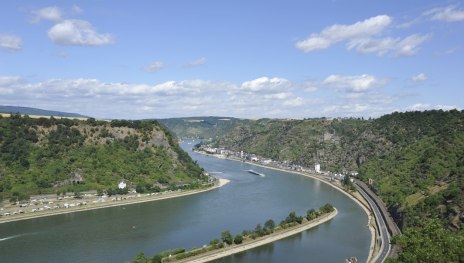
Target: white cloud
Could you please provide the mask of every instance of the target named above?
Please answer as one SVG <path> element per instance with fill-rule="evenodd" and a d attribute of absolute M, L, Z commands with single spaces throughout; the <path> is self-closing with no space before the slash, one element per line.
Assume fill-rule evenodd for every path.
<path fill-rule="evenodd" d="M 406 107 L 407 112 L 408 111 L 416 111 L 433 110 L 433 109 L 437 110 L 441 109 L 442 110 L 449 111 L 447 110 L 458 109 L 459 111 L 459 108 L 455 106 L 445 105 L 436 105 L 428 104 L 419 103 Z"/>
<path fill-rule="evenodd" d="M 411 56 L 417 53 L 418 49 L 418 46 L 430 38 L 430 35 L 425 35 L 415 34 L 410 36 L 409 36 L 398 42 L 396 46 L 396 55 L 401 56 Z"/>
<path fill-rule="evenodd" d="M 11 50 L 11 51 L 16 50 L 18 50 L 22 48 L 22 42 L 21 38 L 18 37 L 13 35 L 4 34 L 0 34 L 0 49 Z"/>
<path fill-rule="evenodd" d="M 42 20 L 58 21 L 62 20 L 62 15 L 63 17 L 62 11 L 57 7 L 53 6 L 51 7 L 47 7 L 40 9 L 32 11 L 33 16 L 34 16 L 32 20 L 33 23 L 37 23 L 41 21 Z"/>
<path fill-rule="evenodd" d="M 325 113 L 331 113 L 342 112 L 350 114 L 356 113 L 360 113 L 368 111 L 371 107 L 369 105 L 365 104 L 360 104 L 357 103 L 353 104 L 335 105 L 331 105 L 323 107 L 322 111 Z"/>
<path fill-rule="evenodd" d="M 283 106 L 295 107 L 302 106 L 304 104 L 304 100 L 300 97 L 295 97 L 297 98 L 289 99 L 284 101 Z"/>
<path fill-rule="evenodd" d="M 159 70 L 163 68 L 163 63 L 159 61 L 157 61 L 145 67 L 145 71 L 150 72 L 154 72 Z"/>
<path fill-rule="evenodd" d="M 283 100 L 293 96 L 293 94 L 289 92 L 281 92 L 277 93 L 265 94 L 264 97 L 266 99 L 274 99 Z"/>
<path fill-rule="evenodd" d="M 364 74 L 364 75 L 347 76 L 333 75 L 328 76 L 322 83 L 324 85 L 348 92 L 365 92 L 370 90 L 376 87 L 384 85 L 385 81 L 377 79 L 377 78 L 371 75 Z"/>
<path fill-rule="evenodd" d="M 80 7 L 76 5 L 73 5 L 72 8 L 72 12 L 75 14 L 81 14 L 83 13 L 83 9 Z"/>
<path fill-rule="evenodd" d="M 186 65 L 188 67 L 193 67 L 203 65 L 207 63 L 207 59 L 206 57 L 202 57 L 198 59 L 191 62 Z"/>
<path fill-rule="evenodd" d="M 49 79 L 41 81 L 28 81 L 16 76 L 0 76 L 0 104 L 36 107 L 48 109 L 75 112 L 99 118 L 150 118 L 217 115 L 251 118 L 258 117 L 292 118 L 323 117 L 360 117 L 379 116 L 397 109 L 419 110 L 432 109 L 451 109 L 455 106 L 424 104 L 418 104 L 407 107 L 396 104 L 402 98 L 387 94 L 375 88 L 384 84 L 384 81 L 370 75 L 348 76 L 332 75 L 317 82 L 318 92 L 305 93 L 302 84 L 276 77 L 264 77 L 238 83 L 223 81 L 200 80 L 166 81 L 152 84 L 137 83 L 104 82 L 97 79 Z"/>
<path fill-rule="evenodd" d="M 389 16 L 385 15 L 380 15 L 349 25 L 333 25 L 324 29 L 319 33 L 311 34 L 309 38 L 296 43 L 296 47 L 306 52 L 310 52 L 321 49 L 325 49 L 339 42 L 346 42 L 346 46 L 349 51 L 353 49 L 362 54 L 374 53 L 380 56 L 389 53 L 398 56 L 411 56 L 418 52 L 418 47 L 430 37 L 430 35 L 413 34 L 404 38 L 382 37 L 382 35 L 391 24 L 393 19 Z"/>
<path fill-rule="evenodd" d="M 428 79 L 427 75 L 423 73 L 419 73 L 419 74 L 412 76 L 412 80 L 416 82 L 423 81 L 424 81 Z"/>
<path fill-rule="evenodd" d="M 249 81 L 246 81 L 242 83 L 240 89 L 246 91 L 256 92 L 263 91 L 284 90 L 290 88 L 291 84 L 287 79 L 279 78 L 273 77 L 275 78 L 262 77 L 257 79 Z"/>
<path fill-rule="evenodd" d="M 0 76 L 0 86 L 8 86 L 12 84 L 17 83 L 20 79 L 19 77 L 15 76 Z"/>
<path fill-rule="evenodd" d="M 0 77 L 0 104 L 27 106 L 77 112 L 99 118 L 147 118 L 180 116 L 223 115 L 242 117 L 285 117 L 294 116 L 293 112 L 297 111 L 302 118 L 304 113 L 303 107 L 307 106 L 306 99 L 295 94 L 291 91 L 293 87 L 290 81 L 280 78 L 269 78 L 265 77 L 236 84 L 226 81 L 191 80 L 177 81 L 167 81 L 155 84 L 137 83 L 119 83 L 103 82 L 96 79 L 51 79 L 35 82 L 28 82 L 17 77 Z M 71 108 L 78 104 L 80 109 Z"/>
<path fill-rule="evenodd" d="M 348 49 L 353 49 L 355 48 L 358 52 L 363 53 L 375 53 L 379 55 L 383 55 L 393 49 L 397 44 L 399 40 L 400 39 L 387 38 L 377 39 L 369 38 L 365 38 L 363 39 L 358 39 L 351 41 L 348 45 Z"/>
<path fill-rule="evenodd" d="M 89 22 L 82 20 L 65 20 L 55 25 L 48 31 L 48 35 L 51 40 L 55 43 L 61 45 L 78 45 L 95 46 L 109 44 L 113 43 L 114 39 L 112 35 L 108 34 L 101 34 L 97 33 L 93 27 Z"/>
<path fill-rule="evenodd" d="M 351 41 L 348 45 L 348 49 L 355 49 L 361 53 L 375 53 L 380 56 L 388 53 L 392 53 L 398 56 L 411 56 L 417 53 L 419 45 L 426 41 L 426 40 L 430 38 L 430 35 L 413 34 L 403 39 L 397 38 L 391 38 L 373 39 L 375 38 L 358 39 Z"/>
<path fill-rule="evenodd" d="M 424 12 L 424 15 L 429 17 L 432 20 L 436 20 L 450 22 L 464 21 L 464 10 L 457 10 L 456 6 L 451 5 L 451 6 L 435 8 Z"/>
<path fill-rule="evenodd" d="M 296 43 L 296 47 L 306 52 L 310 52 L 315 50 L 328 48 L 331 45 L 341 41 L 359 39 L 371 37 L 379 34 L 392 23 L 392 18 L 386 15 L 380 15 L 349 25 L 340 25 L 336 24 L 324 29 L 319 33 L 311 34 L 309 38 Z"/>

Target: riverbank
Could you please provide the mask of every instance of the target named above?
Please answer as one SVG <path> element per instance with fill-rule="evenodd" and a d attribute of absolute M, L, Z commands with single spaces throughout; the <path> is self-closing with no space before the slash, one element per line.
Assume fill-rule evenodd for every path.
<path fill-rule="evenodd" d="M 14 215 L 0 217 L 0 223 L 7 223 L 17 221 L 63 214 L 86 211 L 105 208 L 128 205 L 140 203 L 149 202 L 173 198 L 191 195 L 205 192 L 213 190 L 223 186 L 230 182 L 230 180 L 219 178 L 217 183 L 214 186 L 204 189 L 182 191 L 164 192 L 156 194 L 136 195 L 132 198 L 108 201 L 96 203 L 90 202 L 84 205 L 64 207 L 56 209 L 24 213 Z"/>
<path fill-rule="evenodd" d="M 288 229 L 283 229 L 279 231 L 257 239 L 245 242 L 243 244 L 235 245 L 231 245 L 221 249 L 215 250 L 196 256 L 187 258 L 182 260 L 174 261 L 172 262 L 179 262 L 186 263 L 184 262 L 195 263 L 202 263 L 207 262 L 228 256 L 248 250 L 254 248 L 277 241 L 278 240 L 297 234 L 331 220 L 338 214 L 338 210 L 335 208 L 333 212 L 322 216 L 316 219 Z"/>
<path fill-rule="evenodd" d="M 377 225 L 376 220 L 369 206 L 367 201 L 357 192 L 353 194 L 348 192 L 340 185 L 330 182 L 328 178 L 317 174 L 313 174 L 279 168 L 278 167 L 268 166 L 245 160 L 233 158 L 229 158 L 224 156 L 219 157 L 214 155 L 203 152 L 195 151 L 197 153 L 207 155 L 215 158 L 224 159 L 245 163 L 256 166 L 279 171 L 291 173 L 311 178 L 322 182 L 339 191 L 354 201 L 363 209 L 366 214 L 368 218 L 368 227 L 371 234 L 371 242 L 367 262 L 372 262 L 376 258 L 376 254 L 380 249 L 375 241 L 377 238 L 379 231 Z"/>

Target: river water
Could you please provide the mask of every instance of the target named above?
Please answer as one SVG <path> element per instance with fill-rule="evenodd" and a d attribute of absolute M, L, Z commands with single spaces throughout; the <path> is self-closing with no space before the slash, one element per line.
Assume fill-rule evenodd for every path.
<path fill-rule="evenodd" d="M 181 146 L 204 168 L 218 177 L 229 179 L 231 182 L 225 186 L 205 193 L 165 200 L 54 216 L 0 224 L 0 263 L 37 262 L 52 263 L 57 262 L 122 262 L 129 261 L 141 251 L 150 256 L 167 249 L 182 247 L 188 249 L 206 244 L 213 238 L 219 238 L 222 231 L 229 230 L 235 235 L 245 229 L 253 229 L 259 222 L 262 226 L 267 219 L 272 219 L 278 223 L 292 211 L 301 215 L 311 208 L 318 208 L 326 203 L 332 203 L 339 211 L 338 216 L 329 222 L 291 237 L 260 247 L 215 261 L 231 263 L 256 262 L 342 262 L 349 256 L 357 256 L 360 262 L 366 262 L 370 243 L 370 233 L 367 226 L 367 217 L 363 210 L 352 200 L 326 184 L 313 179 L 289 173 L 272 170 L 234 161 L 219 159 L 190 152 L 193 142 L 185 141 Z M 247 173 L 248 168 L 266 175 L 263 177 Z"/>

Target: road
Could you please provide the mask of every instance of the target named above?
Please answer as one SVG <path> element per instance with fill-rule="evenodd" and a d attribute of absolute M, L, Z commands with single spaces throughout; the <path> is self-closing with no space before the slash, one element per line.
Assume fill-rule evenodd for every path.
<path fill-rule="evenodd" d="M 383 218 L 379 208 L 372 198 L 366 193 L 364 189 L 355 184 L 355 186 L 362 196 L 366 199 L 373 211 L 377 222 L 380 234 L 381 242 L 381 249 L 374 262 L 376 263 L 380 263 L 384 262 L 387 257 L 389 253 L 391 248 L 390 241 L 390 236 L 385 222 Z"/>

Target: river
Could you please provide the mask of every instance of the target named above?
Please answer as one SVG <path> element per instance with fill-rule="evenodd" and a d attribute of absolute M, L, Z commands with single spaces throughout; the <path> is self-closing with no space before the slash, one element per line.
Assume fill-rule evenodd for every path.
<path fill-rule="evenodd" d="M 367 226 L 367 217 L 363 210 L 352 200 L 333 188 L 317 180 L 289 173 L 262 168 L 239 162 L 219 159 L 191 152 L 192 142 L 186 141 L 180 145 L 206 170 L 218 177 L 229 179 L 231 182 L 225 186 L 205 193 L 165 200 L 54 216 L 0 224 L 0 263 L 35 262 L 53 263 L 58 262 L 123 262 L 131 260 L 138 252 L 144 252 L 148 256 L 167 249 L 182 247 L 188 249 L 206 244 L 213 238 L 219 238 L 222 231 L 229 230 L 235 235 L 245 229 L 253 229 L 259 222 L 262 226 L 267 219 L 273 219 L 278 223 L 292 211 L 301 215 L 311 208 L 318 208 L 327 202 L 333 204 L 339 211 L 338 216 L 329 222 L 294 236 L 260 247 L 215 261 L 227 263 L 258 262 L 342 262 L 349 256 L 357 256 L 360 262 L 365 262 L 368 256 L 370 241 L 370 232 Z M 246 172 L 249 168 L 266 175 L 262 177 Z"/>

